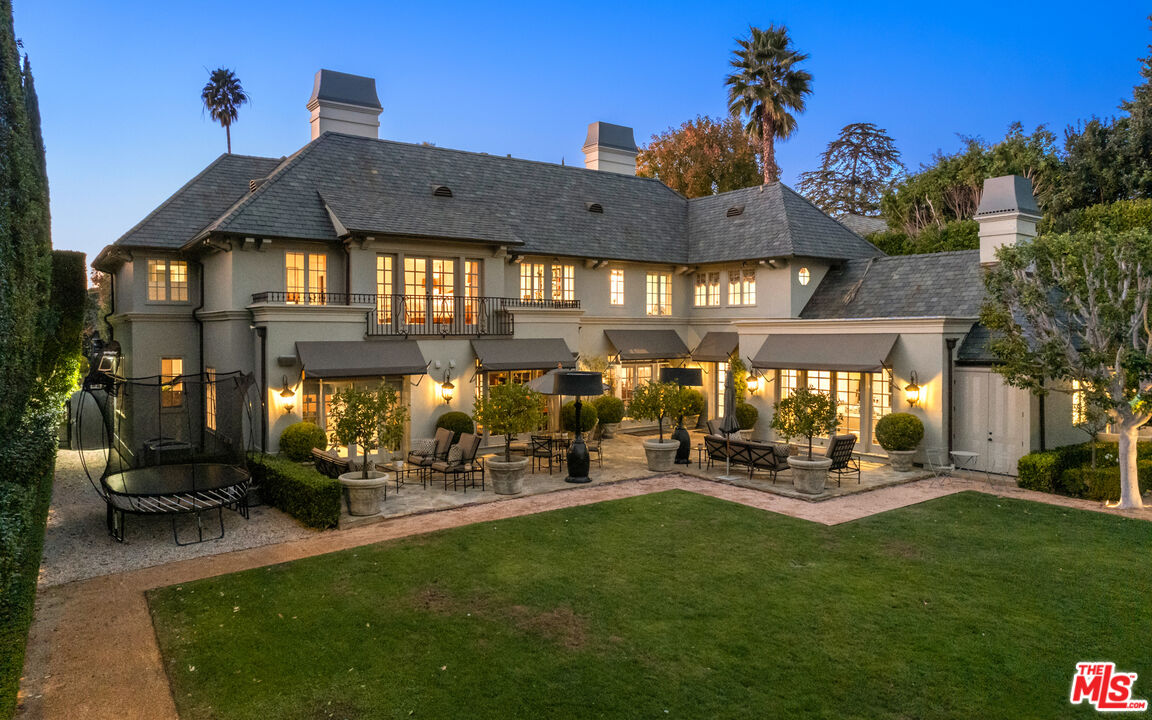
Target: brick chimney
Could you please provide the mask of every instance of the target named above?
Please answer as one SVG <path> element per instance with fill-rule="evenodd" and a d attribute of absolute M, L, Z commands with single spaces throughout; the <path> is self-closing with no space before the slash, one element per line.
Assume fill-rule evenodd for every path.
<path fill-rule="evenodd" d="M 634 133 L 632 128 L 604 122 L 596 122 L 589 124 L 585 143 L 583 147 L 586 168 L 630 175 L 636 175 L 636 165 L 637 147 L 634 140 Z"/>
<path fill-rule="evenodd" d="M 306 108 L 311 112 L 311 139 L 315 139 L 325 132 L 336 132 L 374 138 L 378 138 L 380 124 L 378 118 L 382 111 L 376 90 L 375 79 L 322 69 L 315 74 L 313 91 Z"/>
<path fill-rule="evenodd" d="M 1013 245 L 1037 236 L 1036 225 L 1042 216 L 1034 198 L 1031 180 L 1017 174 L 985 179 L 980 202 L 974 219 L 979 223 L 980 261 L 982 266 L 996 264 L 995 250 L 1004 245 Z"/>

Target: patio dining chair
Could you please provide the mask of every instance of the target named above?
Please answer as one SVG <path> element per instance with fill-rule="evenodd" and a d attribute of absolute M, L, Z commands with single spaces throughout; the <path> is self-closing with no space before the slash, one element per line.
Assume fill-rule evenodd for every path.
<path fill-rule="evenodd" d="M 531 459 L 533 472 L 546 462 L 548 467 L 549 474 L 552 473 L 553 460 L 554 456 L 553 447 L 553 438 L 549 435 L 539 435 L 533 434 L 530 438 L 530 446 L 529 455 Z"/>
<path fill-rule="evenodd" d="M 853 434 L 835 435 L 828 446 L 825 456 L 833 461 L 828 473 L 836 475 L 837 485 L 840 486 L 842 475 L 856 474 L 858 483 L 861 484 L 861 469 L 859 459 L 852 456 L 852 451 L 858 438 Z"/>
<path fill-rule="evenodd" d="M 603 430 L 602 426 L 598 423 L 591 432 L 585 443 L 589 455 L 595 454 L 598 462 L 598 466 L 602 468 L 602 448 Z"/>
<path fill-rule="evenodd" d="M 938 480 L 952 476 L 955 467 L 950 461 L 950 456 L 946 448 L 935 447 L 926 449 L 925 454 L 926 463 L 928 468 L 933 474 L 934 478 Z"/>

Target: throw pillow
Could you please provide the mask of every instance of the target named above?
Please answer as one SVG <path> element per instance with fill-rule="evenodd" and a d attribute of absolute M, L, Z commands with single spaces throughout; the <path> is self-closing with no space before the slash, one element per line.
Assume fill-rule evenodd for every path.
<path fill-rule="evenodd" d="M 447 457 L 447 464 L 450 466 L 456 465 L 461 463 L 463 455 L 463 448 L 458 444 L 453 444 L 449 450 Z"/>
<path fill-rule="evenodd" d="M 435 439 L 418 440 L 414 445 L 412 450 L 412 454 L 426 457 L 431 455 L 433 453 L 435 446 Z"/>

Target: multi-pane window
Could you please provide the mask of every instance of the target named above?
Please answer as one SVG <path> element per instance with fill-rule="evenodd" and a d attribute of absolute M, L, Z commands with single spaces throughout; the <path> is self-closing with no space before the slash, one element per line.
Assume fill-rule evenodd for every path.
<path fill-rule="evenodd" d="M 574 284 L 574 271 L 575 269 L 573 265 L 552 265 L 552 299 L 555 301 L 571 301 L 575 300 Z"/>
<path fill-rule="evenodd" d="M 728 296 L 730 305 L 756 305 L 756 273 L 755 268 L 741 268 L 728 271 Z"/>
<path fill-rule="evenodd" d="M 451 323 L 454 312 L 454 294 L 456 261 L 452 259 L 431 259 L 431 293 L 433 305 L 433 323 L 442 324 Z"/>
<path fill-rule="evenodd" d="M 635 389 L 641 385 L 652 380 L 652 366 L 645 364 L 643 365 L 626 365 L 622 366 L 621 388 L 621 399 L 627 404 L 631 402 Z"/>
<path fill-rule="evenodd" d="M 465 322 L 470 325 L 476 324 L 479 313 L 479 308 L 481 260 L 469 259 L 464 262 L 463 293 L 465 299 Z"/>
<path fill-rule="evenodd" d="M 836 372 L 836 397 L 838 404 L 837 410 L 840 415 L 840 422 L 837 428 L 838 432 L 843 434 L 850 433 L 860 436 L 862 374 L 857 373 Z"/>
<path fill-rule="evenodd" d="M 161 407 L 168 408 L 177 408 L 183 405 L 184 388 L 182 380 L 183 370 L 183 362 L 181 357 L 162 357 L 161 362 Z"/>
<path fill-rule="evenodd" d="M 726 411 L 725 401 L 726 399 L 726 389 L 728 380 L 729 364 L 725 362 L 723 363 L 718 362 L 716 366 L 716 384 L 715 388 L 716 406 L 716 417 L 721 418 L 725 417 Z"/>
<path fill-rule="evenodd" d="M 390 324 L 392 320 L 392 303 L 394 268 L 395 261 L 393 255 L 378 255 L 376 259 L 377 324 Z"/>
<path fill-rule="evenodd" d="M 671 274 L 649 272 L 646 276 L 646 315 L 662 316 L 671 315 Z"/>
<path fill-rule="evenodd" d="M 539 263 L 521 263 L 520 268 L 520 294 L 521 300 L 543 300 L 545 296 L 545 277 L 546 265 Z"/>
<path fill-rule="evenodd" d="M 623 305 L 625 301 L 624 296 L 624 271 L 621 269 L 612 269 L 610 272 L 610 305 Z"/>
<path fill-rule="evenodd" d="M 779 372 L 781 389 L 780 396 L 782 400 L 791 396 L 799 386 L 799 371 L 794 369 L 786 369 Z"/>
<path fill-rule="evenodd" d="M 217 430 L 217 401 L 216 372 L 213 367 L 205 367 L 205 421 L 207 429 L 213 431 Z"/>
<path fill-rule="evenodd" d="M 310 422 L 319 426 L 323 427 L 319 413 L 319 383 L 315 381 L 306 381 L 302 384 L 301 409 L 303 421 Z"/>
<path fill-rule="evenodd" d="M 326 304 L 327 281 L 326 256 L 322 254 L 295 252 L 287 252 L 285 256 L 286 302 L 293 304 Z"/>
<path fill-rule="evenodd" d="M 1087 418 L 1085 395 L 1082 384 L 1077 380 L 1072 380 L 1072 425 L 1080 425 L 1085 423 Z"/>
<path fill-rule="evenodd" d="M 832 373 L 829 371 L 807 371 L 807 387 L 814 392 L 819 392 L 825 394 L 829 394 L 832 389 Z"/>
<path fill-rule="evenodd" d="M 176 260 L 149 259 L 147 263 L 148 273 L 148 300 L 163 302 L 167 301 L 178 302 L 188 301 L 188 274 L 186 261 Z"/>
<path fill-rule="evenodd" d="M 423 325 L 426 319 L 427 299 L 427 258 L 405 258 L 404 276 L 405 314 L 404 321 L 408 324 Z"/>
<path fill-rule="evenodd" d="M 889 377 L 885 372 L 876 372 L 871 374 L 872 429 L 872 437 L 875 438 L 875 426 L 879 419 L 891 412 L 891 389 Z"/>
<path fill-rule="evenodd" d="M 720 303 L 720 271 L 697 273 L 695 277 L 694 300 L 694 307 L 718 307 Z"/>

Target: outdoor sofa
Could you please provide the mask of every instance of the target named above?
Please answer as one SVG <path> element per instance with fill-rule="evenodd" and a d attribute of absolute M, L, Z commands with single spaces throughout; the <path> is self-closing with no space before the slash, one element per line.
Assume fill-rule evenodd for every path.
<path fill-rule="evenodd" d="M 747 468 L 750 480 L 756 471 L 767 472 L 775 484 L 777 474 L 789 468 L 786 461 L 790 451 L 787 445 L 776 443 L 764 443 L 738 439 L 734 435 L 728 438 L 711 434 L 705 436 L 704 443 L 710 466 L 717 463 Z"/>

